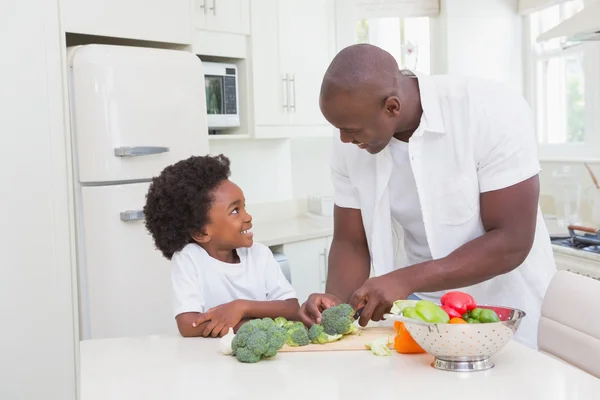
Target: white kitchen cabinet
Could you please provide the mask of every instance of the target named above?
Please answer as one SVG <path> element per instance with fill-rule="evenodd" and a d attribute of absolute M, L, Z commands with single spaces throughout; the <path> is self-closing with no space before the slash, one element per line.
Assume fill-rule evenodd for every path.
<path fill-rule="evenodd" d="M 328 241 L 326 237 L 319 238 L 295 242 L 284 244 L 283 251 L 289 260 L 292 280 L 292 285 L 297 293 L 298 299 L 301 304 L 307 299 L 310 294 L 323 291 L 324 287 L 328 249 Z"/>
<path fill-rule="evenodd" d="M 335 25 L 334 2 L 330 0 L 252 0 L 251 5 L 251 30 L 254 101 L 256 136 L 288 136 L 296 132 L 308 133 L 309 129 L 296 128 L 321 128 L 323 132 L 332 133 L 331 127 L 320 112 L 318 98 L 323 75 L 335 53 Z"/>
<path fill-rule="evenodd" d="M 194 28 L 199 29 L 219 32 L 241 34 L 250 34 L 250 15 L 249 11 L 250 5 L 250 0 L 193 0 L 194 16 Z"/>
<path fill-rule="evenodd" d="M 66 32 L 141 40 L 183 44 L 191 44 L 192 38 L 192 0 L 60 0 L 63 27 Z"/>
<path fill-rule="evenodd" d="M 68 146 L 63 89 L 64 37 L 60 30 L 59 7 L 57 0 L 3 0 L 0 5 L 2 62 L 0 66 L 0 85 L 4 94 L 0 98 L 0 130 L 2 134 L 2 147 L 0 151 L 0 183 L 3 188 L 0 204 L 3 228 L 0 237 L 2 256 L 0 283 L 0 399 L 48 399 L 75 400 L 77 396 L 78 337 L 77 332 L 77 288 L 75 282 L 75 265 L 71 199 L 69 185 L 69 158 L 65 151 Z"/>

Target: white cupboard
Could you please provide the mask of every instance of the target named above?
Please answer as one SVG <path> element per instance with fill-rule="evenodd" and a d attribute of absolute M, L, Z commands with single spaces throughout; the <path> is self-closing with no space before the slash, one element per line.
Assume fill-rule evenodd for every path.
<path fill-rule="evenodd" d="M 182 44 L 191 44 L 192 38 L 192 0 L 60 0 L 63 28 L 66 32 L 140 40 Z"/>
<path fill-rule="evenodd" d="M 0 237 L 3 259 L 0 268 L 0 399 L 48 399 L 75 400 L 77 396 L 77 345 L 76 294 L 69 181 L 63 86 L 63 61 L 58 0 L 3 0 L 0 7 L 2 18 L 0 81 L 2 92 L 0 96 L 0 130 L 2 134 L 2 147 L 0 151 L 0 184 L 3 188 L 0 204 L 3 228 Z"/>
<path fill-rule="evenodd" d="M 193 8 L 194 28 L 198 29 L 218 32 L 242 34 L 250 34 L 250 18 L 249 14 L 250 0 L 193 0 Z"/>
<path fill-rule="evenodd" d="M 306 301 L 309 295 L 313 293 L 324 292 L 327 272 L 327 264 L 330 242 L 329 236 L 295 242 L 283 244 L 283 251 L 289 260 L 290 266 L 292 285 L 297 293 L 298 299 L 301 304 Z"/>
<path fill-rule="evenodd" d="M 291 136 L 300 134 L 330 134 L 333 130 L 320 112 L 318 98 L 323 75 L 335 53 L 335 21 L 334 2 L 330 0 L 291 0 L 287 1 L 267 0 L 253 0 L 250 6 L 253 80 L 255 120 L 255 135 L 259 137 L 280 136 Z"/>

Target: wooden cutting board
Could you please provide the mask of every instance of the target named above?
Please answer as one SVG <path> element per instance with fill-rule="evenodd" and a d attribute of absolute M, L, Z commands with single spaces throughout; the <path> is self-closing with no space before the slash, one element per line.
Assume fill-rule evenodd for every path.
<path fill-rule="evenodd" d="M 338 351 L 361 350 L 369 350 L 366 345 L 379 337 L 388 336 L 391 343 L 388 347 L 393 348 L 393 339 L 396 333 L 392 327 L 367 327 L 362 329 L 362 334 L 355 334 L 347 335 L 337 341 L 324 344 L 311 344 L 304 346 L 293 347 L 291 346 L 285 345 L 278 351 L 283 352 L 302 352 L 325 351 Z"/>

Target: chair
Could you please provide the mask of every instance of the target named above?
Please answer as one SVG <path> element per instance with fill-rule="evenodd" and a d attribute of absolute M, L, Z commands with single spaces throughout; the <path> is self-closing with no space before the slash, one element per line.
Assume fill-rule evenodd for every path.
<path fill-rule="evenodd" d="M 542 352 L 564 361 L 599 378 L 600 378 L 600 281 L 570 272 L 562 270 L 556 273 L 549 286 L 543 302 L 538 332 L 538 348 Z"/>

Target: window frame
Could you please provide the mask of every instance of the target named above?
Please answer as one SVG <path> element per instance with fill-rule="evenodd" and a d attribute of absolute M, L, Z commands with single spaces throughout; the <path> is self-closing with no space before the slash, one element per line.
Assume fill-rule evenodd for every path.
<path fill-rule="evenodd" d="M 531 22 L 529 14 L 523 17 L 523 49 L 524 71 L 524 94 L 532 108 L 536 130 L 541 129 L 539 125 L 539 105 L 536 99 L 538 77 L 537 68 L 537 61 L 553 58 L 558 55 L 566 55 L 583 52 L 584 89 L 585 107 L 585 132 L 584 141 L 580 143 L 567 143 L 559 144 L 539 143 L 539 157 L 541 161 L 590 162 L 600 162 L 600 46 L 600 42 L 584 42 L 538 54 L 534 50 L 531 45 Z"/>

